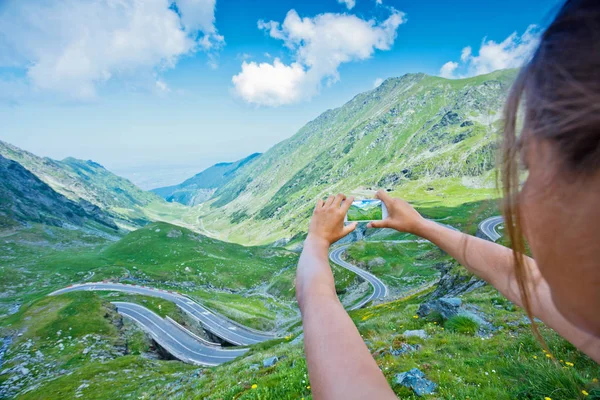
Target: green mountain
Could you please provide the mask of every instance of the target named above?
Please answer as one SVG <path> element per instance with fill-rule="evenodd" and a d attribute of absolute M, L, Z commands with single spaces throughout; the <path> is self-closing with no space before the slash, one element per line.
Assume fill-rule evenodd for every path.
<path fill-rule="evenodd" d="M 274 146 L 254 162 L 242 167 L 230 182 L 217 189 L 211 200 L 201 205 L 202 222 L 228 240 L 250 243 L 265 243 L 306 231 L 306 223 L 317 198 L 341 191 L 369 198 L 377 188 L 384 188 L 397 194 L 416 200 L 428 198 L 434 202 L 455 191 L 455 201 L 474 200 L 469 197 L 482 190 L 488 198 L 490 194 L 490 171 L 494 168 L 496 144 L 495 134 L 508 90 L 516 75 L 516 70 L 505 70 L 466 79 L 452 80 L 420 74 L 408 74 L 402 77 L 388 79 L 376 89 L 358 95 L 340 108 L 329 110 L 304 126 L 292 137 Z"/>
<path fill-rule="evenodd" d="M 55 191 L 18 163 L 0 156 L 0 228 L 23 226 L 33 223 L 39 223 L 47 225 L 62 227 L 69 227 L 96 226 L 100 225 L 105 229 L 117 231 L 117 227 L 108 216 L 97 207 L 91 204 L 82 204 L 73 202 Z"/>
<path fill-rule="evenodd" d="M 255 153 L 245 158 L 232 163 L 218 163 L 177 185 L 153 189 L 152 191 L 170 202 L 177 202 L 185 205 L 194 206 L 199 204 L 209 199 L 217 189 L 226 184 L 233 179 L 241 168 L 249 164 L 259 157 L 261 153 Z"/>
<path fill-rule="evenodd" d="M 146 211 L 153 203 L 162 202 L 161 198 L 152 193 L 143 191 L 128 180 L 112 173 L 99 164 L 92 161 L 86 161 L 73 158 L 67 158 L 61 161 L 39 157 L 10 144 L 0 141 L 0 156 L 16 161 L 57 192 L 71 200 L 83 204 L 90 204 L 103 210 L 113 217 L 118 225 L 127 229 L 133 229 L 154 220 Z"/>

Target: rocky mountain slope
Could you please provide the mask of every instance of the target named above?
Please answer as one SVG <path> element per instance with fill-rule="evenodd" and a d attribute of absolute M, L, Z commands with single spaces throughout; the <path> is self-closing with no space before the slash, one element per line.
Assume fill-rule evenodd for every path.
<path fill-rule="evenodd" d="M 32 223 L 41 223 L 47 225 L 63 227 L 80 227 L 88 225 L 100 225 L 105 229 L 117 231 L 117 227 L 108 216 L 97 207 L 89 203 L 75 203 L 55 191 L 18 163 L 0 156 L 0 227 L 23 226 Z"/>
<path fill-rule="evenodd" d="M 223 186 L 233 179 L 241 168 L 255 161 L 260 155 L 260 153 L 255 153 L 245 158 L 235 162 L 225 163 L 218 163 L 190 178 L 178 185 L 153 189 L 152 191 L 170 202 L 177 202 L 185 205 L 194 206 L 199 204 L 209 199 L 217 189 Z"/>
<path fill-rule="evenodd" d="M 144 208 L 155 202 L 163 202 L 160 197 L 152 193 L 143 191 L 128 180 L 112 173 L 99 164 L 92 161 L 86 161 L 73 158 L 67 158 L 61 161 L 39 157 L 10 144 L 0 141 L 0 155 L 6 158 L 17 162 L 54 190 L 67 198 L 84 206 L 93 205 L 107 212 L 119 226 L 132 230 L 153 220 L 144 213 Z"/>
<path fill-rule="evenodd" d="M 516 74 L 516 70 L 505 70 L 467 79 L 451 80 L 420 74 L 408 74 L 402 77 L 388 79 L 376 89 L 358 95 L 340 108 L 327 111 L 303 127 L 297 134 L 273 147 L 252 163 L 240 168 L 235 178 L 217 190 L 211 200 L 201 205 L 204 224 L 211 226 L 229 240 L 244 242 L 264 243 L 293 235 L 306 229 L 306 222 L 317 198 L 340 191 L 369 197 L 377 187 L 404 193 L 422 184 L 419 195 L 434 190 L 437 183 L 457 185 L 457 189 L 469 189 L 478 179 L 487 177 L 495 164 L 495 134 L 507 92 Z"/>

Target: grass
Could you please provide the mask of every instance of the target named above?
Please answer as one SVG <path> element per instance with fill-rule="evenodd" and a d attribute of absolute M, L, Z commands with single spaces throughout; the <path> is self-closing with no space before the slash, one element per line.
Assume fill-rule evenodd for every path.
<path fill-rule="evenodd" d="M 547 357 L 523 320 L 524 312 L 515 308 L 498 308 L 493 305 L 501 304 L 502 296 L 492 288 L 484 287 L 462 297 L 465 303 L 477 305 L 492 323 L 504 327 L 487 340 L 472 336 L 469 332 L 452 331 L 430 321 L 413 317 L 419 305 L 431 290 L 402 299 L 351 313 L 353 319 L 377 363 L 400 399 L 417 399 L 409 389 L 393 384 L 394 375 L 415 367 L 420 369 L 439 386 L 433 398 L 456 399 L 541 399 L 548 397 L 555 399 L 591 399 L 600 397 L 600 387 L 594 379 L 600 378 L 600 367 L 595 363 L 549 329 L 542 326 L 541 330 L 550 347 L 552 358 Z M 291 344 L 291 336 L 283 339 L 254 346 L 247 357 L 215 368 L 200 369 L 183 366 L 174 373 L 174 362 L 144 360 L 133 356 L 122 357 L 105 364 L 97 364 L 77 370 L 73 375 L 48 383 L 29 394 L 30 398 L 54 398 L 67 397 L 83 380 L 91 384 L 83 393 L 93 398 L 108 398 L 129 395 L 134 398 L 215 399 L 312 399 L 302 344 Z M 138 383 L 119 378 L 110 385 L 103 384 L 109 377 L 110 368 L 129 369 L 128 376 L 138 378 Z M 420 344 L 420 350 L 399 356 L 392 356 L 387 349 L 399 347 L 403 343 Z M 431 336 L 427 339 L 403 336 L 402 332 L 410 329 L 423 329 Z M 264 368 L 261 361 L 272 356 L 281 358 L 273 367 Z M 123 387 L 117 396 L 115 386 Z M 588 392 L 590 396 L 584 397 L 582 390 Z M 157 376 L 164 372 L 162 379 Z"/>
<path fill-rule="evenodd" d="M 246 322 L 257 327 L 266 327 L 273 324 L 274 312 L 266 312 L 267 307 L 282 308 L 270 301 L 259 310 L 259 300 L 251 300 L 240 293 L 265 286 L 280 284 L 280 291 L 273 290 L 264 294 L 286 302 L 295 298 L 291 290 L 297 254 L 286 250 L 267 247 L 247 247 L 215 240 L 186 229 L 165 223 L 155 223 L 127 235 L 116 243 L 77 231 L 39 226 L 17 231 L 2 231 L 3 239 L 0 245 L 5 262 L 0 267 L 0 288 L 4 294 L 0 300 L 0 305 L 7 309 L 14 303 L 27 304 L 52 291 L 75 282 L 107 280 L 141 280 L 152 286 L 177 289 L 182 292 L 194 292 L 203 287 L 205 291 L 213 288 L 238 293 L 237 305 L 248 299 L 248 307 L 258 312 L 255 316 L 238 314 Z M 222 296 L 219 300 L 212 298 L 214 304 L 221 303 L 226 296 Z"/>
<path fill-rule="evenodd" d="M 382 280 L 390 287 L 400 291 L 415 288 L 429 283 L 438 278 L 439 273 L 434 267 L 445 259 L 441 250 L 430 243 L 421 243 L 417 242 L 405 243 L 375 242 L 362 242 L 353 243 L 346 252 L 348 261 L 370 271 Z"/>
<path fill-rule="evenodd" d="M 477 322 L 470 318 L 466 316 L 457 315 L 448 319 L 444 324 L 444 328 L 452 332 L 469 335 L 475 335 L 479 326 Z"/>

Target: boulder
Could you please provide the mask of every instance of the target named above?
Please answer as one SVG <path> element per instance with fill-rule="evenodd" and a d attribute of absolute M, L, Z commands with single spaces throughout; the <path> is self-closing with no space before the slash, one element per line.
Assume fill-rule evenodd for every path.
<path fill-rule="evenodd" d="M 422 330 L 406 330 L 402 335 L 405 337 L 418 337 L 424 339 L 430 338 L 429 337 L 429 336 L 425 331 L 421 329 Z"/>
<path fill-rule="evenodd" d="M 437 386 L 435 383 L 425 378 L 425 374 L 417 368 L 414 368 L 408 371 L 395 375 L 395 381 L 396 383 L 412 389 L 418 396 L 421 396 L 433 393 Z"/>
<path fill-rule="evenodd" d="M 462 300 L 458 298 L 452 297 L 443 297 L 438 299 L 426 302 L 421 304 L 417 312 L 420 317 L 425 317 L 434 312 L 438 312 L 444 319 L 448 319 L 454 316 L 458 315 L 460 308 L 462 304 Z"/>
<path fill-rule="evenodd" d="M 394 356 L 400 356 L 404 354 L 416 351 L 420 349 L 422 347 L 419 345 L 411 345 L 406 343 L 402 343 L 400 348 L 398 349 L 394 349 L 390 347 L 390 349 L 389 353 Z"/>
<path fill-rule="evenodd" d="M 263 360 L 263 365 L 265 368 L 270 367 L 276 364 L 279 360 L 277 356 L 274 356 Z"/>

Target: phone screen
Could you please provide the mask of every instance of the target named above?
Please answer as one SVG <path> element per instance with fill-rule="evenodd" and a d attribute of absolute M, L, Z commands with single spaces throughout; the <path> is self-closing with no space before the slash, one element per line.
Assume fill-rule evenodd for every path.
<path fill-rule="evenodd" d="M 364 199 L 362 200 L 357 200 L 353 201 L 347 213 L 346 218 L 347 222 L 382 220 L 384 216 L 383 204 L 381 200 L 373 199 Z"/>

